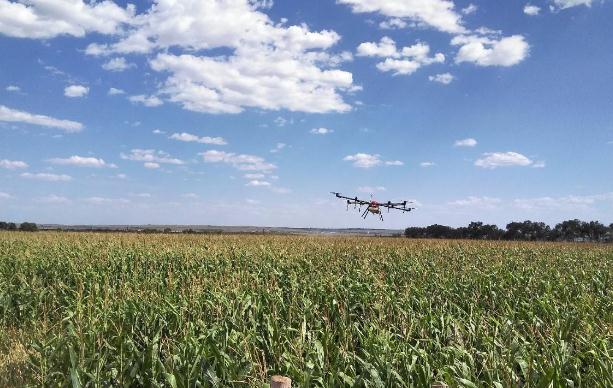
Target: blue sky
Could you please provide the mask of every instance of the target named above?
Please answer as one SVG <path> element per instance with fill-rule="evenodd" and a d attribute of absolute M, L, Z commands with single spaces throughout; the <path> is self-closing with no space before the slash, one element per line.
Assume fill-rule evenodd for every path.
<path fill-rule="evenodd" d="M 225 0 L 182 0 L 127 3 L 110 1 L 85 3 L 80 0 L 0 1 L 0 187 L 0 219 L 48 223 L 127 224 L 146 223 L 398 228 L 435 223 L 461 225 L 476 220 L 498 224 L 527 219 L 555 223 L 571 217 L 613 223 L 613 38 L 609 31 L 613 5 L 610 1 L 564 0 L 495 2 L 432 0 L 324 0 L 316 2 Z M 418 209 L 410 214 L 385 214 L 385 224 L 373 218 L 364 221 L 329 194 L 329 190 L 381 200 L 415 200 Z"/>

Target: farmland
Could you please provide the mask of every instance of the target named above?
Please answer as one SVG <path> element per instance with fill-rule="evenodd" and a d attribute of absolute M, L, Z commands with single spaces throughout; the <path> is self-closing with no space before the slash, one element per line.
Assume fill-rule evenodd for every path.
<path fill-rule="evenodd" d="M 591 244 L 527 243 L 344 237 L 221 235 L 110 234 L 41 232 L 35 233 L 1 232 L 0 237 L 0 386 L 62 385 L 233 386 L 261 386 L 273 374 L 289 375 L 298 386 L 428 386 L 437 381 L 453 386 L 575 386 L 598 387 L 613 386 L 613 246 Z"/>

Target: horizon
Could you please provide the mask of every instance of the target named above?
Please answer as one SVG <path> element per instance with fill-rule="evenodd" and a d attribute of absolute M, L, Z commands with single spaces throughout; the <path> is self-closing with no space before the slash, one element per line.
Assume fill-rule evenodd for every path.
<path fill-rule="evenodd" d="M 54 0 L 43 3 L 0 0 L 0 46 L 6 54 L 0 61 L 0 220 L 66 225 L 196 225 L 289 228 L 402 230 L 409 226 L 446 225 L 459 228 L 474 220 L 504 228 L 509 222 L 531 220 L 552 226 L 567 219 L 613 223 L 613 50 L 613 37 L 609 33 L 613 2 L 585 0 L 512 1 L 501 4 L 482 1 L 423 0 L 421 8 L 407 1 L 394 7 L 384 0 L 334 0 L 319 2 L 316 8 L 300 2 L 240 0 L 182 0 L 93 2 Z M 407 214 L 383 211 L 384 223 L 370 214 L 365 221 L 329 192 L 388 201 L 414 200 L 417 209 Z"/>

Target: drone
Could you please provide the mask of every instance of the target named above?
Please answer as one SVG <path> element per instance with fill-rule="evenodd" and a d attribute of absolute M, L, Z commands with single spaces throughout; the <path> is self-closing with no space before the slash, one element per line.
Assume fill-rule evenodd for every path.
<path fill-rule="evenodd" d="M 372 194 L 370 201 L 358 199 L 357 196 L 353 198 L 344 196 L 337 192 L 330 192 L 338 198 L 344 199 L 346 200 L 347 210 L 349 210 L 349 206 L 353 205 L 354 209 L 358 208 L 361 213 L 361 207 L 366 205 L 366 209 L 362 212 L 361 217 L 365 219 L 369 213 L 378 214 L 381 221 L 383 221 L 383 216 L 380 208 L 388 208 L 388 214 L 390 209 L 400 210 L 404 213 L 416 209 L 413 207 L 407 207 L 407 204 L 412 203 L 407 201 L 397 202 L 378 202 L 372 199 Z"/>

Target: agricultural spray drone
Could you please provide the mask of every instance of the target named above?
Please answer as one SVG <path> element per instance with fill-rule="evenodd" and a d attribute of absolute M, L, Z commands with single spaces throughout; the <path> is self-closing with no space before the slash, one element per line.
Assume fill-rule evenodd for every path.
<path fill-rule="evenodd" d="M 337 192 L 330 192 L 338 198 L 344 199 L 346 200 L 347 210 L 349 210 L 349 206 L 353 205 L 354 209 L 358 209 L 361 213 L 361 207 L 366 206 L 365 212 L 362 212 L 361 217 L 365 219 L 369 213 L 378 214 L 381 221 L 383 221 L 383 218 L 381 208 L 387 208 L 389 213 L 389 209 L 399 210 L 403 212 L 409 212 L 415 209 L 414 207 L 407 207 L 407 204 L 414 203 L 409 201 L 395 202 L 379 202 L 372 199 L 369 201 L 362 200 L 357 197 L 352 198 L 344 196 Z"/>

